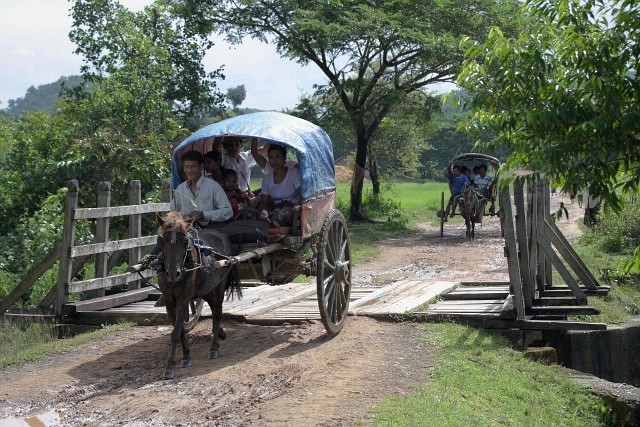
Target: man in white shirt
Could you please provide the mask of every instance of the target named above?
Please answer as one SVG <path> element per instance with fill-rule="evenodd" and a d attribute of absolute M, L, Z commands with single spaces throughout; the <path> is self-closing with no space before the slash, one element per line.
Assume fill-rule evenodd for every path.
<path fill-rule="evenodd" d="M 176 188 L 170 209 L 180 211 L 184 218 L 196 217 L 199 227 L 204 228 L 211 222 L 224 222 L 232 217 L 232 210 L 231 205 L 222 187 L 215 181 L 203 176 L 204 164 L 204 156 L 199 151 L 189 151 L 183 155 L 182 160 L 183 171 L 187 179 Z"/>

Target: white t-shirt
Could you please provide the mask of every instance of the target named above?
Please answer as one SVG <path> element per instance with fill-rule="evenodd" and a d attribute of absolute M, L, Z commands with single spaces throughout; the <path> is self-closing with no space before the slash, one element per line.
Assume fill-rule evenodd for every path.
<path fill-rule="evenodd" d="M 279 203 L 285 201 L 291 201 L 294 205 L 300 203 L 300 198 L 297 192 L 301 184 L 299 170 L 288 166 L 286 177 L 278 184 L 274 184 L 273 174 L 273 170 L 271 170 L 263 177 L 261 194 L 270 196 L 272 203 Z"/>
<path fill-rule="evenodd" d="M 222 157 L 222 168 L 232 169 L 236 171 L 238 175 L 238 185 L 241 190 L 248 191 L 248 184 L 251 179 L 251 168 L 257 164 L 250 152 L 251 151 L 239 152 L 239 161 L 223 152 Z"/>

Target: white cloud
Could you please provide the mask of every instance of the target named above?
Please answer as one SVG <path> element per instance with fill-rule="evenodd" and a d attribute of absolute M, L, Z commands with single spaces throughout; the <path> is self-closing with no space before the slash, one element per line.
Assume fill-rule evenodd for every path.
<path fill-rule="evenodd" d="M 61 76 L 78 74 L 82 61 L 80 57 L 73 54 L 75 47 L 68 39 L 72 21 L 69 15 L 70 2 L 66 0 L 0 0 L 0 90 L 0 107 L 5 107 L 8 100 L 24 96 L 28 87 L 54 82 Z M 324 75 L 314 66 L 303 67 L 291 61 L 280 58 L 273 47 L 248 39 L 243 45 L 230 49 L 226 43 L 219 41 L 205 59 L 205 68 L 212 70 L 224 64 L 226 79 L 218 83 L 222 90 L 244 84 L 248 95 L 242 106 L 264 109 L 281 109 L 294 106 L 303 92 L 310 92 L 313 84 L 326 82 Z M 140 10 L 152 0 L 121 0 L 124 5 L 133 10 Z"/>

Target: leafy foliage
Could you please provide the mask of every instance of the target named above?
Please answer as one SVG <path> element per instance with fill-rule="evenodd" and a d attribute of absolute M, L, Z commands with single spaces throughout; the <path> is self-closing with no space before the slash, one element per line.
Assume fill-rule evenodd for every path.
<path fill-rule="evenodd" d="M 512 149 L 511 165 L 523 165 L 537 172 L 543 172 L 554 181 L 565 183 L 565 188 L 588 188 L 591 194 L 599 195 L 614 208 L 620 208 L 618 188 L 630 192 L 637 192 L 640 181 L 639 105 L 640 87 L 638 80 L 640 21 L 640 7 L 637 2 L 628 0 L 605 1 L 601 0 L 550 2 L 543 0 L 529 0 L 522 13 L 531 18 L 529 27 L 516 38 L 510 38 L 498 28 L 493 28 L 486 43 L 468 41 L 464 67 L 457 83 L 473 96 L 474 114 L 466 129 L 472 131 L 491 131 L 497 136 L 488 146 L 504 144 Z"/>
<path fill-rule="evenodd" d="M 462 52 L 458 47 L 459 38 L 469 35 L 483 39 L 488 25 L 516 25 L 512 18 L 516 2 L 438 0 L 425 2 L 376 0 L 369 2 L 352 0 L 339 2 L 329 1 L 267 0 L 224 1 L 224 9 L 215 12 L 218 0 L 200 1 L 200 13 L 196 13 L 193 18 L 203 29 L 222 32 L 233 42 L 240 42 L 245 35 L 264 41 L 272 40 L 281 55 L 302 63 L 315 63 L 328 78 L 328 85 L 318 86 L 319 93 L 334 92 L 349 120 L 356 138 L 355 172 L 352 184 L 350 211 L 352 218 L 363 218 L 362 203 L 363 172 L 371 141 L 379 131 L 382 121 L 395 107 L 406 101 L 406 95 L 426 90 L 430 84 L 452 81 L 462 62 Z M 190 1 L 173 1 L 174 7 L 179 13 L 194 12 Z"/>

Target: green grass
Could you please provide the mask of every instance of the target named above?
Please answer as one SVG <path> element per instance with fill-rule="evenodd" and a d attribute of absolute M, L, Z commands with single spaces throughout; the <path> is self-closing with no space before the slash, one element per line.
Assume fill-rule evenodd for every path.
<path fill-rule="evenodd" d="M 532 426 L 598 426 L 607 425 L 609 412 L 603 400 L 589 393 L 587 389 L 574 383 L 548 366 L 529 360 L 521 353 L 511 349 L 508 342 L 500 336 L 452 323 L 424 324 L 427 335 L 427 345 L 438 349 L 435 365 L 430 373 L 431 381 L 421 385 L 419 391 L 408 396 L 387 398 L 371 411 L 371 426 L 484 426 L 507 425 Z"/>
<path fill-rule="evenodd" d="M 50 324 L 34 324 L 21 325 L 0 324 L 0 369 L 13 365 L 18 365 L 29 361 L 40 360 L 70 348 L 114 333 L 127 328 L 132 325 L 124 323 L 116 325 L 105 326 L 95 331 L 81 334 L 65 339 L 58 339 L 56 327 Z"/>

